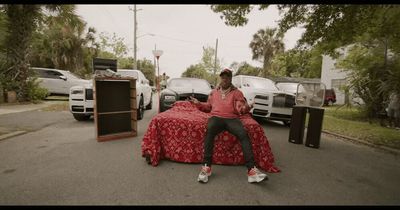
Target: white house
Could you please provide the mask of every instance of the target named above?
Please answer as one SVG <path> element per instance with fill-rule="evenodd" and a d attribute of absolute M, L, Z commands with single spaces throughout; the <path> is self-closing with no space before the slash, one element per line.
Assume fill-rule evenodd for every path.
<path fill-rule="evenodd" d="M 348 73 L 342 69 L 336 67 L 336 59 L 335 59 L 328 55 L 322 55 L 322 61 L 321 80 L 326 86 L 327 89 L 334 89 L 336 94 L 336 104 L 345 104 L 345 96 L 344 91 L 340 88 L 343 86 L 348 85 L 347 76 Z M 348 50 L 352 45 L 347 45 L 349 46 L 338 48 L 337 50 L 340 54 L 339 59 L 347 56 Z M 362 103 L 362 100 L 359 98 L 350 98 L 350 102 L 355 102 Z M 350 96 L 352 95 L 353 91 L 350 89 Z"/>
<path fill-rule="evenodd" d="M 331 89 L 332 87 L 335 91 L 336 95 L 336 104 L 344 104 L 344 92 L 339 88 L 342 86 L 347 84 L 347 72 L 343 71 L 343 69 L 338 69 L 335 65 L 336 61 L 337 60 L 328 55 L 322 55 L 322 63 L 321 78 L 321 82 L 325 84 L 327 89 Z M 339 57 L 345 56 L 346 50 L 345 52 L 345 48 L 340 48 L 339 50 L 341 54 L 341 56 Z"/>

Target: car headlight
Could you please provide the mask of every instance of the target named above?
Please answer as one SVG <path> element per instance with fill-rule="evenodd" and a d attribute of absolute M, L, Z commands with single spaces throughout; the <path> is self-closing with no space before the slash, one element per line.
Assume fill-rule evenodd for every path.
<path fill-rule="evenodd" d="M 165 95 L 164 98 L 165 101 L 175 101 L 176 100 L 175 96 L 169 95 Z"/>
<path fill-rule="evenodd" d="M 71 94 L 83 94 L 83 90 L 73 90 L 72 89 Z"/>

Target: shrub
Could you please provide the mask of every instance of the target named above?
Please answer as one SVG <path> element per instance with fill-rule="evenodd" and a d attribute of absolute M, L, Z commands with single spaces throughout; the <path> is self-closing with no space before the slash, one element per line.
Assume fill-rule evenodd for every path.
<path fill-rule="evenodd" d="M 42 100 L 46 98 L 49 94 L 47 89 L 40 87 L 36 77 L 32 79 L 28 79 L 27 83 L 28 93 L 28 100 L 34 102 L 32 103 L 37 103 Z"/>

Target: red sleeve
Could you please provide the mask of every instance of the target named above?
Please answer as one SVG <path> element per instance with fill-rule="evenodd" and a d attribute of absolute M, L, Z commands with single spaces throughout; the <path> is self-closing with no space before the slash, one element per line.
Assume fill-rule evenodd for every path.
<path fill-rule="evenodd" d="M 197 107 L 200 111 L 207 112 L 207 113 L 211 111 L 212 107 L 212 96 L 215 90 L 214 90 L 209 94 L 207 102 L 199 102 L 201 103 L 197 104 Z"/>
<path fill-rule="evenodd" d="M 237 89 L 235 95 L 234 101 L 235 105 L 235 109 L 237 113 L 241 114 L 245 114 L 249 112 L 251 108 L 250 107 L 247 102 L 243 94 L 240 90 Z"/>

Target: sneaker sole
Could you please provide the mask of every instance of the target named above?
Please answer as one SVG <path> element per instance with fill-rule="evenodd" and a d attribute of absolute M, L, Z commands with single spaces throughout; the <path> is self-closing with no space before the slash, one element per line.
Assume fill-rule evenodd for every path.
<path fill-rule="evenodd" d="M 208 175 L 207 173 L 207 181 L 201 180 L 199 177 L 197 180 L 198 182 L 203 183 L 207 183 L 208 181 L 208 177 L 212 175 L 211 174 L 210 172 Z"/>
<path fill-rule="evenodd" d="M 208 181 L 209 180 L 204 181 L 206 180 L 202 180 L 198 178 L 197 181 L 201 183 L 207 183 Z"/>
<path fill-rule="evenodd" d="M 268 179 L 267 175 L 265 178 L 261 179 L 252 178 L 248 178 L 248 182 L 251 183 L 257 183 L 265 181 L 269 180 Z"/>

